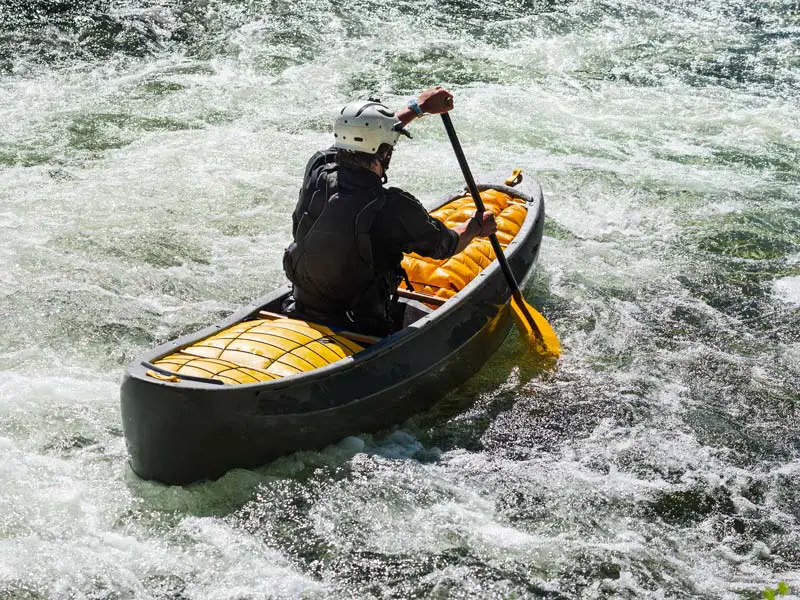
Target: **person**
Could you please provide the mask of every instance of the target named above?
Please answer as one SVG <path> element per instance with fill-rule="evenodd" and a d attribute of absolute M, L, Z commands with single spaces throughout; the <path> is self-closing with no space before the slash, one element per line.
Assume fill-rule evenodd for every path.
<path fill-rule="evenodd" d="M 387 335 L 399 326 L 397 287 L 404 277 L 401 265 L 403 254 L 411 252 L 437 259 L 447 258 L 461 251 L 477 236 L 488 236 L 497 230 L 492 212 L 477 213 L 468 221 L 451 229 L 430 215 L 414 196 L 397 187 L 384 187 L 394 147 L 401 135 L 412 137 L 404 127 L 422 115 L 443 113 L 453 109 L 453 94 L 439 86 L 424 91 L 395 113 L 376 99 L 349 103 L 340 110 L 334 125 L 334 143 L 332 147 L 315 153 L 308 162 L 292 220 L 293 240 L 284 253 L 283 268 L 292 285 L 292 296 L 284 307 L 285 311 L 328 325 L 375 335 Z"/>

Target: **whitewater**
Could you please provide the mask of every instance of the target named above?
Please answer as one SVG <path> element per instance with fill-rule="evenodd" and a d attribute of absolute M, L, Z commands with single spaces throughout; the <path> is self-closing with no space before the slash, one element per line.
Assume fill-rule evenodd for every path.
<path fill-rule="evenodd" d="M 787 599 L 800 595 L 800 7 L 796 0 L 486 0 L 332 0 L 79 0 L 69 2 L 1 0 L 0 13 L 0 600 L 206 600 L 377 598 L 705 598 L 760 598 L 765 590 Z M 119 387 L 127 364 L 146 349 L 206 325 L 284 283 L 281 262 L 305 163 L 313 152 L 330 145 L 333 116 L 345 102 L 375 94 L 395 109 L 430 85 L 444 85 L 456 95 L 452 118 L 475 173 L 524 171 L 542 183 L 548 216 L 539 261 L 523 292 L 558 331 L 564 352 L 555 370 L 540 370 L 515 332 L 481 371 L 426 412 L 388 431 L 347 439 L 322 451 L 297 453 L 256 469 L 235 469 L 216 481 L 175 488 L 141 480 L 130 471 L 120 420 Z M 389 181 L 428 202 L 462 187 L 461 174 L 439 119 L 417 120 L 394 152 Z"/>

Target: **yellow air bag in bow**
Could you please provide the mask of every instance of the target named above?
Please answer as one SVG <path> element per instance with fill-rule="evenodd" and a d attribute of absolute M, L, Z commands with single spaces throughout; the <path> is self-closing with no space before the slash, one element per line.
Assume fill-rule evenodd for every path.
<path fill-rule="evenodd" d="M 449 298 L 462 289 L 496 258 L 488 238 L 475 238 L 462 252 L 448 259 L 438 260 L 413 254 L 406 254 L 402 263 L 415 290 L 427 294 Z M 481 197 L 486 209 L 495 215 L 498 229 L 497 236 L 500 243 L 506 245 L 512 241 L 519 231 L 527 215 L 527 209 L 524 203 L 501 191 L 491 189 L 481 192 Z M 430 214 L 451 228 L 465 222 L 475 213 L 476 208 L 471 196 L 455 199 Z"/>

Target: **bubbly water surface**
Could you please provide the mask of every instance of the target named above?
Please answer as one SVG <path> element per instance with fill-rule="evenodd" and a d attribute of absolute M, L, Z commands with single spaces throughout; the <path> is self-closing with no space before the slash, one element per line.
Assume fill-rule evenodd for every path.
<path fill-rule="evenodd" d="M 529 0 L 447 1 L 87 0 L 71 2 L 3 0 L 0 4 L 0 581 L 2 599 L 511 598 L 754 598 L 783 580 L 795 595 L 800 585 L 800 7 L 795 0 Z M 329 145 L 333 112 L 349 100 L 375 93 L 395 108 L 424 87 L 445 84 L 456 94 L 453 119 L 474 172 L 523 168 L 544 185 L 548 218 L 540 262 L 524 293 L 558 331 L 565 351 L 556 371 L 539 371 L 514 333 L 482 371 L 427 412 L 389 432 L 347 440 L 321 452 L 296 454 L 255 470 L 234 470 L 218 481 L 178 489 L 141 481 L 128 469 L 119 413 L 119 385 L 127 362 L 149 347 L 213 321 L 283 282 L 280 261 L 304 164 L 314 150 Z M 391 183 L 429 200 L 461 186 L 461 176 L 438 118 L 413 124 L 414 140 L 399 143 L 390 172 Z"/>

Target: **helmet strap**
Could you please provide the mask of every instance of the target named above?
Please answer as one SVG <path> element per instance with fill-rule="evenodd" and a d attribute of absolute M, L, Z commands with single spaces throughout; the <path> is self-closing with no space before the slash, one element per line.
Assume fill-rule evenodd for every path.
<path fill-rule="evenodd" d="M 381 151 L 378 156 L 378 160 L 382 167 L 383 171 L 383 183 L 386 183 L 388 180 L 386 174 L 388 170 L 392 156 L 393 150 L 393 146 L 388 146 Z"/>

